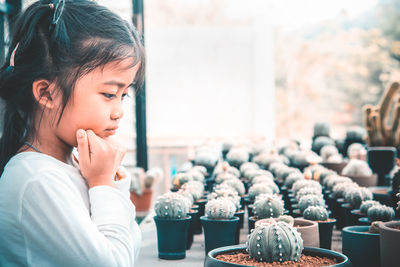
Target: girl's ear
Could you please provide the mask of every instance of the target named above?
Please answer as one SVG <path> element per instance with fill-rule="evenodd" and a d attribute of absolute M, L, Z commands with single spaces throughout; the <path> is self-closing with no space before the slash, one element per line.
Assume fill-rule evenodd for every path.
<path fill-rule="evenodd" d="M 52 109 L 55 107 L 57 107 L 57 103 L 55 103 L 55 92 L 54 83 L 53 85 L 50 81 L 43 79 L 39 80 L 35 80 L 32 85 L 33 94 L 36 100 L 42 108 L 45 108 Z"/>

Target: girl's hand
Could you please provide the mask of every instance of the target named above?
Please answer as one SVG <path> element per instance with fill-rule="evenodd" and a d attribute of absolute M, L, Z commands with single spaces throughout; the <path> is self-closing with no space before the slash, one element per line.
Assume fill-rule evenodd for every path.
<path fill-rule="evenodd" d="M 103 139 L 99 137 L 91 130 L 87 130 L 79 129 L 76 134 L 78 146 L 80 171 L 88 182 L 90 188 L 99 185 L 105 185 L 114 186 L 114 178 L 118 169 L 119 168 L 126 151 L 122 148 L 113 143 L 108 140 Z"/>

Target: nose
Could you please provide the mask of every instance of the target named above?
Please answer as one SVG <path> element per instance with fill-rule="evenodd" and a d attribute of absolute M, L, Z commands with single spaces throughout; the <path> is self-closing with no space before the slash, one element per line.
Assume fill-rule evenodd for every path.
<path fill-rule="evenodd" d="M 112 120 L 118 120 L 122 118 L 124 114 L 122 102 L 119 102 L 114 105 L 112 110 L 110 116 Z"/>

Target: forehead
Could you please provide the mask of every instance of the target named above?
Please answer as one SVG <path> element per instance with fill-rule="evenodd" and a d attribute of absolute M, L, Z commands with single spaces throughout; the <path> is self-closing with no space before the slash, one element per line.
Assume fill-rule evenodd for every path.
<path fill-rule="evenodd" d="M 121 81 L 127 82 L 131 83 L 134 79 L 137 72 L 140 66 L 140 63 L 134 64 L 134 58 L 129 58 L 122 60 L 108 63 L 95 69 L 86 75 L 82 76 L 83 81 L 88 79 L 95 83 L 103 82 L 104 80 L 113 79 L 121 79 Z"/>

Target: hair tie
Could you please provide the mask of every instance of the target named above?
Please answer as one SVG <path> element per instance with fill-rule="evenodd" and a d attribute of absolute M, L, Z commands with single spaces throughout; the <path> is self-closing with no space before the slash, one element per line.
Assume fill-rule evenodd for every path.
<path fill-rule="evenodd" d="M 10 57 L 10 65 L 8 66 L 13 67 L 15 66 L 15 57 L 16 51 L 19 45 L 19 42 L 18 42 L 13 51 Z"/>
<path fill-rule="evenodd" d="M 49 5 L 50 10 L 53 11 L 54 9 L 54 5 L 55 4 L 51 3 Z"/>

